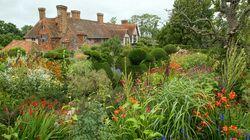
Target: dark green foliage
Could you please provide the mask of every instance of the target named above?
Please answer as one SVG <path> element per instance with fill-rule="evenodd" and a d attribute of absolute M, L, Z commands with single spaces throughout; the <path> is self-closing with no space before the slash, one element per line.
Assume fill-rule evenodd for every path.
<path fill-rule="evenodd" d="M 157 61 L 161 60 L 165 60 L 167 57 L 167 55 L 165 51 L 163 50 L 165 49 L 159 48 L 154 48 L 153 50 L 152 48 L 151 54 L 155 59 Z"/>
<path fill-rule="evenodd" d="M 126 62 L 126 67 L 129 67 L 130 66 L 130 62 L 128 58 L 128 57 L 119 56 L 116 61 L 115 67 L 121 69 L 124 73 L 125 69 L 125 64 Z"/>
<path fill-rule="evenodd" d="M 105 70 L 105 71 L 111 81 L 113 78 L 113 73 L 110 66 L 107 62 L 93 62 L 93 68 L 96 70 L 101 70 L 101 69 Z"/>
<path fill-rule="evenodd" d="M 142 47 L 152 47 L 157 45 L 157 43 L 155 39 L 148 37 L 140 37 L 137 43 L 137 46 Z"/>
<path fill-rule="evenodd" d="M 138 65 L 147 57 L 147 53 L 142 49 L 138 48 L 134 49 L 129 53 L 129 58 L 130 62 L 134 65 Z"/>
<path fill-rule="evenodd" d="M 128 71 L 132 73 L 133 77 L 136 77 L 142 74 L 147 71 L 148 67 L 147 68 L 146 64 L 142 63 L 138 65 L 131 65 L 128 67 Z"/>
<path fill-rule="evenodd" d="M 64 48 L 60 48 L 53 50 L 49 51 L 44 54 L 44 57 L 49 59 L 56 60 L 62 59 L 70 57 L 71 53 L 71 52 Z"/>
<path fill-rule="evenodd" d="M 102 42 L 101 48 L 108 48 L 108 50 L 111 54 L 113 56 L 118 55 L 121 51 L 122 47 L 121 42 L 119 38 L 120 37 L 116 37 L 112 38 L 108 40 L 103 43 Z"/>
<path fill-rule="evenodd" d="M 15 57 L 19 55 L 24 56 L 26 55 L 26 53 L 24 49 L 19 47 L 15 47 L 15 48 L 10 49 L 7 53 L 9 57 Z"/>
<path fill-rule="evenodd" d="M 22 37 L 12 33 L 9 33 L 5 34 L 0 34 L 0 45 L 4 47 L 8 45 L 11 41 L 15 39 L 16 40 L 21 40 L 22 38 Z"/>
<path fill-rule="evenodd" d="M 174 44 L 169 44 L 163 47 L 166 53 L 168 54 L 172 54 L 177 52 L 178 50 L 178 46 Z"/>
<path fill-rule="evenodd" d="M 12 40 L 16 39 L 17 40 L 21 40 L 23 37 L 21 31 L 16 27 L 17 26 L 11 23 L 5 23 L 4 21 L 0 20 L 0 46 L 4 47 L 9 44 Z"/>
<path fill-rule="evenodd" d="M 34 27 L 30 25 L 26 25 L 21 28 L 21 32 L 23 36 L 29 32 L 29 31 Z"/>
<path fill-rule="evenodd" d="M 99 52 L 95 50 L 87 50 L 89 51 L 85 51 L 84 54 L 89 55 L 89 56 L 92 60 L 101 61 L 102 60 L 100 52 Z"/>
<path fill-rule="evenodd" d="M 191 45 L 186 45 L 181 44 L 177 45 L 182 49 L 186 49 L 189 50 L 193 48 L 193 46 Z"/>

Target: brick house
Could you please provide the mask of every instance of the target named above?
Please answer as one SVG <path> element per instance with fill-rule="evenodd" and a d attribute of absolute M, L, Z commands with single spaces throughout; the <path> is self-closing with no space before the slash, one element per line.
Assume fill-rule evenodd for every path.
<path fill-rule="evenodd" d="M 139 27 L 135 24 L 129 24 L 127 20 L 122 20 L 121 24 L 117 24 L 105 23 L 103 19 L 104 15 L 101 13 L 97 13 L 97 21 L 93 21 L 80 18 L 80 11 L 76 10 L 71 10 L 71 12 L 67 12 L 67 7 L 62 5 L 57 5 L 57 16 L 54 18 L 46 18 L 46 8 L 38 8 L 40 20 L 36 24 L 24 37 L 26 41 L 31 41 L 35 42 L 39 45 L 42 50 L 51 50 L 60 46 L 64 46 L 71 50 L 75 50 L 84 44 L 93 44 L 100 43 L 115 36 L 119 37 L 123 45 L 128 44 L 133 44 L 137 42 L 140 35 Z"/>

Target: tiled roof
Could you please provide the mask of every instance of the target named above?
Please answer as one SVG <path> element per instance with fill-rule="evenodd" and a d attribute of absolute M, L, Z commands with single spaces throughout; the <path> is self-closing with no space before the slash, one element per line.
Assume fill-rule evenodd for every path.
<path fill-rule="evenodd" d="M 13 48 L 19 47 L 24 49 L 27 53 L 31 52 L 32 49 L 38 50 L 39 47 L 37 46 L 39 45 L 31 41 L 19 40 L 14 40 L 4 48 L 3 47 L 3 51 L 7 51 Z"/>
<path fill-rule="evenodd" d="M 70 18 L 69 20 L 68 18 L 68 30 L 71 30 L 75 35 L 82 34 L 87 36 L 87 38 L 111 38 L 115 36 L 120 36 L 118 37 L 123 38 L 126 32 L 127 33 L 131 36 L 133 32 L 136 28 L 136 24 L 117 25 L 118 24 L 105 23 L 101 24 L 96 21 L 87 20 L 83 19 L 74 19 Z M 25 38 L 36 38 L 39 33 L 40 28 L 41 28 L 43 24 L 49 30 L 48 32 L 50 33 L 51 37 L 59 37 L 61 36 L 56 22 L 56 18 L 45 18 L 37 23 L 31 31 L 26 34 Z M 65 36 L 64 39 L 62 40 L 65 40 Z"/>

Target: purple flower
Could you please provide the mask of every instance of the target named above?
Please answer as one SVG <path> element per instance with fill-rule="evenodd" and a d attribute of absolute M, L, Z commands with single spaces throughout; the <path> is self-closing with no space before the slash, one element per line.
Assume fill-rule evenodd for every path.
<path fill-rule="evenodd" d="M 161 139 L 162 140 L 166 140 L 166 137 L 163 135 Z"/>
<path fill-rule="evenodd" d="M 220 120 L 224 121 L 225 119 L 224 113 L 223 115 L 221 112 L 220 116 Z"/>

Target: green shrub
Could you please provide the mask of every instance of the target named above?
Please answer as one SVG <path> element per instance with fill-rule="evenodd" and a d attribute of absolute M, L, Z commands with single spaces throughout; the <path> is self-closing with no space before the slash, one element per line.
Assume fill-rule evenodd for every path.
<path fill-rule="evenodd" d="M 55 78 L 48 70 L 40 68 L 36 69 L 29 69 L 25 67 L 19 67 L 17 68 L 9 68 L 5 70 L 7 71 L 1 72 L 0 73 L 0 92 L 4 92 L 8 93 L 11 97 L 11 98 L 15 98 L 21 100 L 25 99 L 25 98 L 33 96 L 33 95 L 39 98 L 48 98 L 46 99 L 52 98 L 57 99 L 61 101 L 65 99 L 64 96 L 63 87 L 62 83 Z"/>
<path fill-rule="evenodd" d="M 130 52 L 128 57 L 129 57 L 130 62 L 134 65 L 138 65 L 147 57 L 147 53 L 142 49 L 138 48 L 133 49 L 131 52 Z"/>
<path fill-rule="evenodd" d="M 187 49 L 188 50 L 194 48 L 190 45 L 186 45 L 180 44 L 178 46 L 182 49 Z"/>
<path fill-rule="evenodd" d="M 94 140 L 105 140 L 109 139 L 110 140 L 114 139 L 110 132 L 109 134 L 109 129 L 105 123 L 105 120 L 103 119 L 107 117 L 107 114 L 105 108 L 103 108 L 102 104 L 96 101 L 81 101 L 79 105 L 80 110 L 80 114 L 78 116 L 78 120 L 73 130 L 73 139 Z"/>
<path fill-rule="evenodd" d="M 78 97 L 87 96 L 90 94 L 95 92 L 99 89 L 104 86 L 109 87 L 111 84 L 111 82 L 108 77 L 105 71 L 103 70 L 101 70 L 97 71 L 92 69 L 92 63 L 89 61 L 82 62 L 80 61 L 81 62 L 77 62 L 69 66 L 68 77 L 69 81 L 68 85 L 69 91 L 72 95 L 74 97 Z"/>
<path fill-rule="evenodd" d="M 107 62 L 93 62 L 93 67 L 95 70 L 99 70 L 103 69 L 105 71 L 111 81 L 113 78 L 113 73 L 110 66 Z"/>
<path fill-rule="evenodd" d="M 44 56 L 46 58 L 55 60 L 62 59 L 70 57 L 71 53 L 71 52 L 64 48 L 57 48 L 59 49 L 52 50 L 45 53 Z"/>
<path fill-rule="evenodd" d="M 163 47 L 164 49 L 167 54 L 172 54 L 177 52 L 178 50 L 178 46 L 173 44 L 169 44 Z"/>
<path fill-rule="evenodd" d="M 18 47 L 14 47 L 16 48 L 13 48 L 9 50 L 8 51 L 7 53 L 9 57 L 16 57 L 19 53 L 19 55 L 24 56 L 26 55 L 26 51 L 22 48 Z"/>
<path fill-rule="evenodd" d="M 87 50 L 89 51 L 85 51 L 84 54 L 89 55 L 90 59 L 92 59 L 96 61 L 102 61 L 101 53 L 99 51 L 93 50 Z"/>
<path fill-rule="evenodd" d="M 153 50 L 152 48 L 151 54 L 155 59 L 156 61 L 165 60 L 167 57 L 167 55 L 165 51 L 163 50 L 165 49 L 159 48 L 154 48 Z"/>

